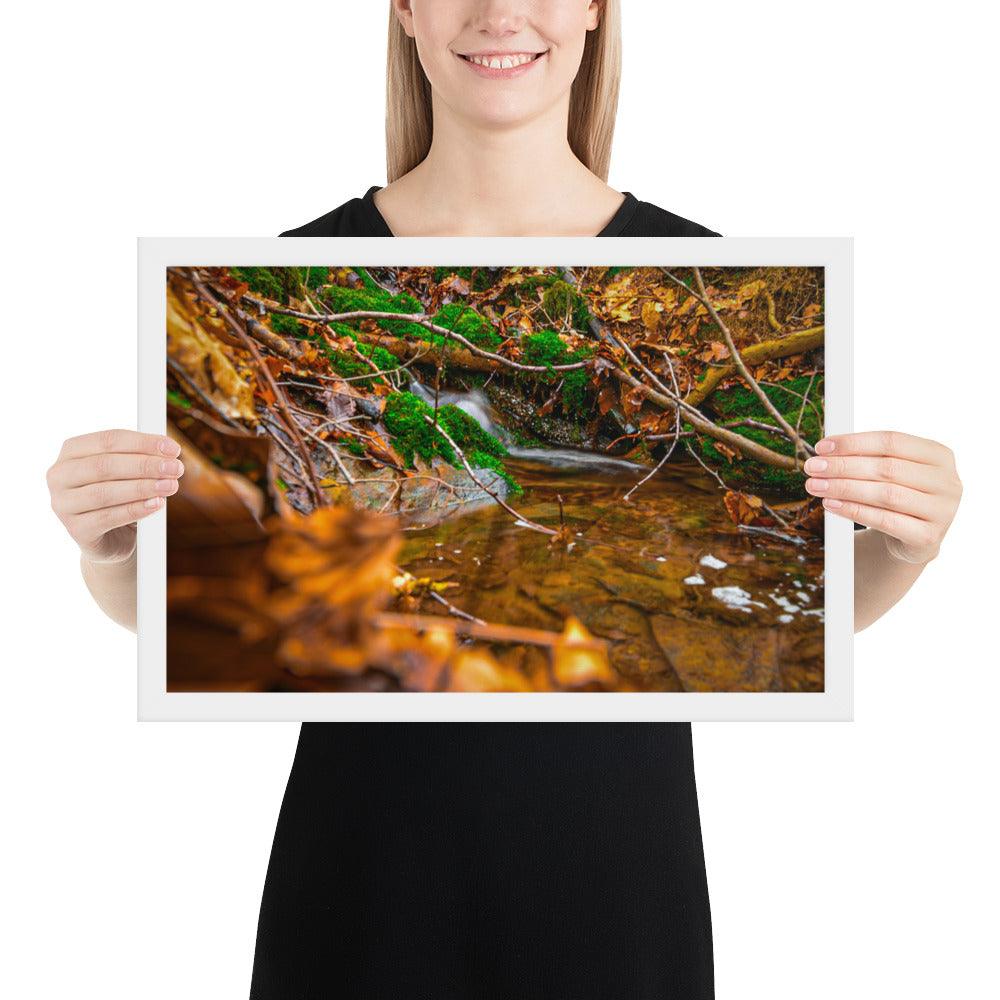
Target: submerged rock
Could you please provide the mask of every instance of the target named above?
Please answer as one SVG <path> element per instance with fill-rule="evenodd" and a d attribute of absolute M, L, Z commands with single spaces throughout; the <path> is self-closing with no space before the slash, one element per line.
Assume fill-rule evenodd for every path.
<path fill-rule="evenodd" d="M 475 469 L 475 479 L 465 470 L 442 463 L 423 471 L 416 471 L 402 478 L 388 468 L 373 475 L 370 470 L 365 475 L 366 481 L 357 483 L 350 488 L 350 499 L 354 505 L 361 508 L 399 515 L 406 524 L 434 525 L 448 517 L 477 507 L 483 504 L 496 504 L 490 492 L 505 500 L 510 489 L 505 479 L 494 470 L 486 468 Z"/>

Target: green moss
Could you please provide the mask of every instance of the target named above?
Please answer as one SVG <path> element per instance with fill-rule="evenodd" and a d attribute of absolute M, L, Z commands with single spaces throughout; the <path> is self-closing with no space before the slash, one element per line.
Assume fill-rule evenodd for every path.
<path fill-rule="evenodd" d="M 418 301 L 406 293 L 392 295 L 380 288 L 362 288 L 333 285 L 323 290 L 323 298 L 333 311 L 338 313 L 363 310 L 408 313 L 420 313 L 422 309 Z"/>
<path fill-rule="evenodd" d="M 728 484 L 799 496 L 803 495 L 804 473 L 772 467 L 748 458 L 737 458 L 731 463 L 716 448 L 710 439 L 703 436 L 697 447 L 707 463 L 717 468 Z M 774 419 L 754 393 L 742 384 L 728 389 L 718 390 L 710 397 L 709 403 L 718 420 L 726 420 L 747 417 L 774 424 Z M 801 396 L 809 385 L 810 376 L 800 376 L 779 384 L 762 386 L 763 390 L 789 424 L 794 427 L 799 418 Z M 756 428 L 734 427 L 734 432 L 782 454 L 794 455 L 794 446 L 782 435 Z M 812 407 L 806 404 L 798 430 L 805 441 L 814 444 L 822 435 L 818 418 Z M 813 383 L 809 398 L 817 402 L 823 400 L 823 378 L 820 374 Z M 685 423 L 685 430 L 691 426 Z"/>
<path fill-rule="evenodd" d="M 250 290 L 269 299 L 284 302 L 284 285 L 280 268 L 252 267 L 229 267 L 230 274 L 239 280 L 246 282 Z"/>
<path fill-rule="evenodd" d="M 361 280 L 364 287 L 369 291 L 377 294 L 381 293 L 385 294 L 385 290 L 381 288 L 371 275 L 367 269 L 358 266 L 355 270 Z"/>
<path fill-rule="evenodd" d="M 239 280 L 246 282 L 252 292 L 272 300 L 287 303 L 291 297 L 301 299 L 306 289 L 316 291 L 329 281 L 329 267 L 310 266 L 308 267 L 229 267 L 230 274 Z"/>
<path fill-rule="evenodd" d="M 327 325 L 339 336 L 346 337 L 359 343 L 358 331 L 345 322 L 340 321 L 336 321 Z"/>
<path fill-rule="evenodd" d="M 412 393 L 400 392 L 388 397 L 383 413 L 383 420 L 387 429 L 394 439 L 394 446 L 402 455 L 407 466 L 412 468 L 416 454 L 430 462 L 436 455 L 444 455 L 450 463 L 456 459 L 452 450 L 443 437 L 423 418 L 433 412 L 428 404 Z"/>
<path fill-rule="evenodd" d="M 420 303 L 406 292 L 393 295 L 378 287 L 349 288 L 340 286 L 329 286 L 323 293 L 324 300 L 331 310 L 338 313 L 361 311 L 420 313 L 424 311 Z M 431 318 L 432 322 L 458 333 L 477 346 L 490 349 L 500 345 L 501 339 L 490 322 L 479 313 L 459 301 L 443 305 Z M 447 339 L 430 331 L 423 325 L 404 320 L 379 319 L 377 324 L 389 334 L 401 338 L 413 338 L 440 343 Z M 351 330 L 351 325 L 344 323 L 344 328 Z"/>
<path fill-rule="evenodd" d="M 293 317 L 273 313 L 271 316 L 271 327 L 274 332 L 284 336 L 299 339 L 306 337 L 307 333 L 306 329 L 298 320 Z"/>
<path fill-rule="evenodd" d="M 359 344 L 359 351 L 367 357 L 371 359 L 378 368 L 382 371 L 388 371 L 399 367 L 399 359 L 393 354 L 382 347 L 365 344 Z"/>
<path fill-rule="evenodd" d="M 369 311 L 399 313 L 422 313 L 423 309 L 420 303 L 407 293 L 391 294 L 380 288 L 352 288 L 334 285 L 326 288 L 322 293 L 324 301 L 333 312 L 340 313 L 359 311 Z M 380 319 L 378 325 L 393 336 L 426 338 L 426 328 L 411 322 Z"/>
<path fill-rule="evenodd" d="M 592 397 L 588 372 L 585 368 L 565 373 L 562 390 L 562 399 L 565 409 L 568 413 L 583 417 L 587 415 Z"/>
<path fill-rule="evenodd" d="M 300 279 L 303 286 L 311 290 L 318 291 L 323 286 L 329 282 L 329 268 L 324 266 L 308 266 L 299 269 Z"/>
<path fill-rule="evenodd" d="M 359 457 L 364 455 L 366 451 L 365 447 L 362 442 L 356 439 L 351 439 L 345 442 L 344 441 L 344 446 L 349 453 Z"/>
<path fill-rule="evenodd" d="M 556 321 L 565 316 L 571 315 L 573 328 L 583 333 L 588 331 L 590 314 L 586 301 L 569 283 L 561 279 L 555 279 L 548 286 L 543 294 L 542 303 L 543 309 L 552 320 Z"/>
<path fill-rule="evenodd" d="M 460 302 L 455 302 L 443 305 L 433 317 L 433 322 L 455 332 L 477 346 L 486 349 L 494 348 L 501 343 L 501 339 L 487 319 L 473 309 Z M 424 338 L 428 337 L 429 331 L 422 327 Z M 434 335 L 431 339 L 445 339 Z"/>
<path fill-rule="evenodd" d="M 437 456 L 457 467 L 462 467 L 461 460 L 442 433 L 425 419 L 433 414 L 433 408 L 425 401 L 410 392 L 398 392 L 388 397 L 383 414 L 383 420 L 407 466 L 412 467 L 417 454 L 429 463 Z M 438 409 L 438 421 L 440 425 L 463 452 L 473 468 L 489 468 L 499 473 L 515 492 L 520 492 L 520 487 L 504 468 L 503 460 L 507 455 L 506 449 L 500 441 L 488 432 L 470 415 L 451 403 Z"/>
<path fill-rule="evenodd" d="M 351 353 L 338 350 L 323 341 L 317 344 L 326 355 L 331 369 L 343 378 L 350 379 L 359 387 L 370 387 L 377 381 L 383 377 L 375 374 L 370 365 Z M 380 347 L 358 342 L 357 348 L 360 354 L 369 359 L 377 366 L 380 372 L 387 372 L 397 368 L 400 363 L 394 354 Z"/>
<path fill-rule="evenodd" d="M 436 267 L 433 273 L 434 281 L 440 283 L 453 274 L 467 281 L 471 281 L 472 275 L 472 267 Z"/>
<path fill-rule="evenodd" d="M 345 379 L 357 380 L 359 385 L 370 383 L 371 379 L 363 378 L 366 374 L 371 374 L 371 368 L 360 359 L 346 352 L 331 350 L 328 355 L 331 370 Z"/>
<path fill-rule="evenodd" d="M 593 349 L 586 346 L 570 351 L 560 336 L 554 330 L 543 330 L 534 334 L 526 335 L 521 340 L 524 361 L 528 364 L 550 366 L 568 364 L 587 359 L 593 355 Z M 544 379 L 550 382 L 562 378 L 561 399 L 564 413 L 585 418 L 592 407 L 593 397 L 588 370 L 584 368 L 567 372 L 550 372 Z"/>
<path fill-rule="evenodd" d="M 590 316 L 587 299 L 557 274 L 528 274 L 521 283 L 512 286 L 508 297 L 514 305 L 521 305 L 524 299 L 534 303 L 537 290 L 543 288 L 542 307 L 554 323 L 566 316 L 570 315 L 573 328 L 582 333 L 588 333 Z"/>
<path fill-rule="evenodd" d="M 467 457 L 471 457 L 470 453 L 486 454 L 498 459 L 506 457 L 507 451 L 503 444 L 481 426 L 475 418 L 453 404 L 447 404 L 439 408 L 438 415 L 439 422 Z"/>
<path fill-rule="evenodd" d="M 382 377 L 374 374 L 370 365 L 366 364 L 352 352 L 341 350 L 331 345 L 318 330 L 306 335 L 303 328 L 304 336 L 327 358 L 332 371 L 344 378 L 356 379 L 359 386 L 369 387 Z M 372 361 L 382 373 L 391 371 L 399 367 L 400 362 L 396 356 L 380 346 L 367 344 L 359 340 L 358 332 L 347 323 L 338 321 L 328 325 L 338 337 L 345 337 L 355 342 L 358 352 Z M 273 315 L 272 320 L 279 318 Z"/>
<path fill-rule="evenodd" d="M 533 365 L 543 365 L 547 366 L 568 363 L 564 360 L 568 352 L 566 344 L 554 330 L 543 330 L 533 334 L 524 335 L 521 340 L 522 353 L 524 362 Z"/>

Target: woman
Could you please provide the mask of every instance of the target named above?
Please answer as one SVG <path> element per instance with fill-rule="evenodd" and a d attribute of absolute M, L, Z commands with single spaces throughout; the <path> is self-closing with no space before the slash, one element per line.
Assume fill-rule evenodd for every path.
<path fill-rule="evenodd" d="M 712 939 L 688 724 L 305 724 L 278 823 L 261 910 L 251 995 L 255 998 L 525 998 L 650 997 L 705 998 L 713 996 Z M 286 235 L 487 235 L 680 236 L 719 234 L 606 185 L 621 60 L 616 0 L 393 0 L 390 16 L 387 137 L 389 183 Z M 856 533 L 856 629 L 864 628 L 896 603 L 935 554 L 954 515 L 961 490 L 951 451 L 941 444 L 900 433 L 876 432 L 834 436 L 820 443 L 806 470 L 824 473 L 805 485 L 831 510 L 873 530 Z M 175 446 L 163 439 L 118 430 L 68 440 L 49 475 L 54 507 L 81 548 L 83 573 L 98 603 L 115 619 L 135 629 L 134 522 L 161 507 L 184 471 Z"/>

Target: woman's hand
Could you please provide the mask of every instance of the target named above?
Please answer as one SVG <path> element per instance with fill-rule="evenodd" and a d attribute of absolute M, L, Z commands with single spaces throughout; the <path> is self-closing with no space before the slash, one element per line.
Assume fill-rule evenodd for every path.
<path fill-rule="evenodd" d="M 822 497 L 824 508 L 885 534 L 885 547 L 894 558 L 910 563 L 926 563 L 937 556 L 942 541 L 956 513 L 962 492 L 953 452 L 944 445 L 932 440 L 894 431 L 877 431 L 829 436 L 816 443 L 816 455 L 805 461 L 804 469 L 813 476 L 805 481 L 807 492 Z"/>
<path fill-rule="evenodd" d="M 166 497 L 176 492 L 184 468 L 179 459 L 180 446 L 168 437 L 125 430 L 107 430 L 68 439 L 47 474 L 52 508 L 79 547 L 85 559 L 93 563 L 117 563 L 127 561 L 135 551 L 137 521 L 161 508 Z"/>

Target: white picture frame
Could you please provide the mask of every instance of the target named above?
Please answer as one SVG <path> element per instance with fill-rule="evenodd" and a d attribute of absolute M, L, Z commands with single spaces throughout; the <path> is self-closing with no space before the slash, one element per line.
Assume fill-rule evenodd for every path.
<path fill-rule="evenodd" d="M 566 721 L 851 720 L 853 711 L 853 522 L 825 511 L 825 680 L 823 692 L 552 692 L 536 693 L 380 692 L 376 693 L 286 692 L 168 692 L 166 681 L 166 517 L 162 511 L 141 521 L 138 530 L 138 719 L 143 720 L 455 721 Z M 686 238 L 442 237 L 346 238 L 140 238 L 138 242 L 139 430 L 160 435 L 166 431 L 165 329 L 166 269 L 173 266 L 438 265 L 517 266 L 587 265 L 658 266 L 821 266 L 825 268 L 825 433 L 842 434 L 853 430 L 853 240 L 849 238 Z"/>

